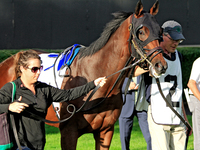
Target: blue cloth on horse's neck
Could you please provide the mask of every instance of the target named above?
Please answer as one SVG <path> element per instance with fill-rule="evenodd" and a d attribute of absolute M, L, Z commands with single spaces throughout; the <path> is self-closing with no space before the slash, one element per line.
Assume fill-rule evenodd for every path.
<path fill-rule="evenodd" d="M 62 53 L 62 55 L 60 59 L 58 64 L 57 71 L 59 71 L 62 67 L 66 65 L 69 66 L 70 66 L 74 59 L 78 53 L 80 49 L 80 45 L 78 44 L 74 44 L 71 48 L 64 53 Z M 58 55 L 56 54 L 49 54 L 48 57 L 58 57 Z M 49 69 L 54 66 L 54 65 L 50 67 L 49 67 L 44 70 L 45 71 Z"/>
<path fill-rule="evenodd" d="M 62 52 L 62 56 L 59 62 L 57 70 L 58 72 L 60 70 L 63 65 L 64 67 L 66 63 L 69 67 L 78 53 L 80 48 L 80 47 L 77 48 L 78 45 L 76 44 L 74 44 L 72 48 L 67 51 L 67 53 L 63 54 Z M 73 57 L 72 55 L 73 53 Z"/>

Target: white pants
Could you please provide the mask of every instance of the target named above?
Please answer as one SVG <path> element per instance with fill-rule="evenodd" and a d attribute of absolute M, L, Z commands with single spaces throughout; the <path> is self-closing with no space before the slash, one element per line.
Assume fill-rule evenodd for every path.
<path fill-rule="evenodd" d="M 194 144 L 194 150 L 199 150 L 200 148 L 200 102 L 194 95 L 190 95 L 190 103 L 187 104 L 190 106 L 190 110 L 192 113 L 192 124 L 193 128 Z"/>
<path fill-rule="evenodd" d="M 152 147 L 153 150 L 183 150 L 185 149 L 186 137 L 186 133 L 185 126 L 181 121 L 181 124 L 179 125 L 160 125 L 155 123 L 152 118 L 151 109 L 150 105 L 149 104 L 148 114 L 148 118 L 149 130 L 151 135 Z"/>

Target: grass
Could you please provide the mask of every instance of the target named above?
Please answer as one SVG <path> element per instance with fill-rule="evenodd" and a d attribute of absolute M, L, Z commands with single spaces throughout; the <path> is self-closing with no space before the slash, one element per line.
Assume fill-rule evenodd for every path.
<path fill-rule="evenodd" d="M 130 149 L 133 150 L 146 150 L 147 146 L 146 145 L 145 139 L 144 139 L 139 127 L 139 126 L 136 116 L 134 119 L 133 131 L 132 129 L 130 144 Z M 48 125 L 46 125 L 46 136 L 47 142 L 45 148 L 45 150 L 60 150 L 60 136 L 59 129 Z M 92 134 L 85 134 L 78 139 L 77 150 L 94 150 L 95 148 L 95 142 Z M 119 129 L 119 125 L 118 120 L 115 124 L 115 129 L 113 137 L 111 144 L 110 150 L 119 150 L 121 149 L 120 136 Z M 188 150 L 193 150 L 193 133 L 189 138 L 187 149 Z M 192 118 L 189 114 L 188 116 L 188 119 L 191 125 Z"/>

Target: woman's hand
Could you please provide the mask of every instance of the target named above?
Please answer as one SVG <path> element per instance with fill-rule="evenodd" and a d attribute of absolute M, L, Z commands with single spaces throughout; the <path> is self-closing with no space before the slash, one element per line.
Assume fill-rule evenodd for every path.
<path fill-rule="evenodd" d="M 95 80 L 94 81 L 95 86 L 97 86 L 99 84 L 101 88 L 104 84 L 105 84 L 107 79 L 105 78 L 107 77 L 101 77 Z"/>
<path fill-rule="evenodd" d="M 21 103 L 20 100 L 21 102 L 22 96 L 20 96 L 20 98 L 18 100 L 19 102 L 14 102 L 10 104 L 8 110 L 12 112 L 19 113 L 20 113 L 27 107 L 28 107 L 30 106 L 25 103 Z"/>

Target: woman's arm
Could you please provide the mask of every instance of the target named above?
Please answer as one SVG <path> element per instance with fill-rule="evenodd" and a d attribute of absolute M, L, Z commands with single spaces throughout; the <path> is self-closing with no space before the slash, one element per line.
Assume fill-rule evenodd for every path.
<path fill-rule="evenodd" d="M 60 102 L 73 100 L 85 95 L 90 91 L 93 89 L 99 84 L 101 88 L 104 84 L 105 84 L 107 79 L 104 76 L 103 78 L 99 78 L 95 80 L 85 84 L 86 85 L 79 86 L 71 89 L 65 90 L 58 89 L 53 87 L 51 87 L 52 91 L 51 91 L 54 103 L 55 102 Z"/>

